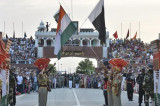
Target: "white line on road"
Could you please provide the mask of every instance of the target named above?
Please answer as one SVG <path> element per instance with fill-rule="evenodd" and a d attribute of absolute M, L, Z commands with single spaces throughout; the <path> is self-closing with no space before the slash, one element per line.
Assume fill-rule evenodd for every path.
<path fill-rule="evenodd" d="M 140 96 L 138 94 L 134 94 L 136 96 Z"/>
<path fill-rule="evenodd" d="M 23 95 L 16 96 L 17 99 L 22 97 L 26 94 L 21 94 Z"/>
<path fill-rule="evenodd" d="M 76 100 L 77 106 L 81 106 L 76 93 L 74 89 L 72 89 Z"/>

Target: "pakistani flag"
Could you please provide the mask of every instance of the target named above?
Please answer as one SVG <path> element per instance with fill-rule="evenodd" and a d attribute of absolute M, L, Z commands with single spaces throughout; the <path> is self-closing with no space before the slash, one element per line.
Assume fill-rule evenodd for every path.
<path fill-rule="evenodd" d="M 58 59 L 60 59 L 61 55 L 61 49 L 62 47 L 69 39 L 75 32 L 77 29 L 71 20 L 62 7 L 61 5 L 60 8 L 58 19 L 57 32 L 56 30 L 55 45 L 54 54 L 57 55 L 58 55 Z"/>
<path fill-rule="evenodd" d="M 106 29 L 105 24 L 104 9 L 104 0 L 100 0 L 94 9 L 91 13 L 88 18 L 89 18 L 89 19 L 92 23 L 93 25 L 99 33 L 99 38 L 101 42 L 101 44 L 105 44 L 106 42 Z"/>

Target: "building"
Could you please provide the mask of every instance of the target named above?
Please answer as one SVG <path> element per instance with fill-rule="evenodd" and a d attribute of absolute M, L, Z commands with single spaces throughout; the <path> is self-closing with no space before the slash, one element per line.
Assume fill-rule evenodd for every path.
<path fill-rule="evenodd" d="M 103 57 L 107 57 L 107 47 L 109 47 L 109 33 L 107 30 L 106 35 L 106 43 L 107 41 L 106 45 L 101 46 L 100 44 L 100 40 L 98 39 L 99 33 L 93 29 L 89 28 L 79 29 L 78 26 L 78 22 L 76 21 L 74 21 L 74 23 L 77 27 L 77 31 L 68 41 L 64 46 L 67 46 L 67 48 L 74 47 L 74 49 L 82 47 L 98 47 L 103 48 Z M 44 23 L 42 21 L 39 26 L 37 31 L 35 33 L 35 47 L 37 47 L 38 58 L 39 57 L 51 57 L 53 56 L 54 58 L 53 54 L 52 56 L 47 56 L 45 55 L 46 49 L 45 50 L 43 49 L 47 47 L 49 49 L 53 48 L 51 49 L 53 49 L 54 47 L 56 32 L 56 28 L 51 28 L 51 30 L 49 31 L 47 31 L 47 28 L 46 28 Z M 52 53 L 54 53 L 53 51 Z"/>

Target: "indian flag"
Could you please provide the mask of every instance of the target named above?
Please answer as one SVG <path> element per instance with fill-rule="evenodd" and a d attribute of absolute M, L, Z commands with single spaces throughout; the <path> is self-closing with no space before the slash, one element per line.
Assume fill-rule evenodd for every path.
<path fill-rule="evenodd" d="M 60 59 L 62 45 L 63 46 L 75 32 L 77 28 L 75 26 L 71 20 L 62 7 L 61 5 L 60 8 L 58 20 L 57 31 L 56 30 L 55 45 L 54 54 L 57 55 L 58 55 L 58 59 Z"/>

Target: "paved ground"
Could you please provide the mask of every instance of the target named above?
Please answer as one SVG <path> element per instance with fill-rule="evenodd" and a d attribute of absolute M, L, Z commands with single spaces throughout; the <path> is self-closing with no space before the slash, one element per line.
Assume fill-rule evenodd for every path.
<path fill-rule="evenodd" d="M 73 89 L 65 88 L 62 88 L 58 89 L 52 89 L 52 93 L 51 91 L 48 95 L 48 101 L 47 106 L 103 106 L 104 102 L 104 99 L 102 90 L 98 89 Z M 34 92 L 33 93 L 24 95 L 17 96 L 17 105 L 15 106 L 38 106 L 38 93 Z M 134 101 L 128 101 L 127 96 L 127 95 L 126 91 L 123 91 L 122 94 L 122 106 L 138 106 L 138 95 L 136 94 L 134 94 Z M 141 105 L 144 106 L 144 105 L 145 104 Z"/>

